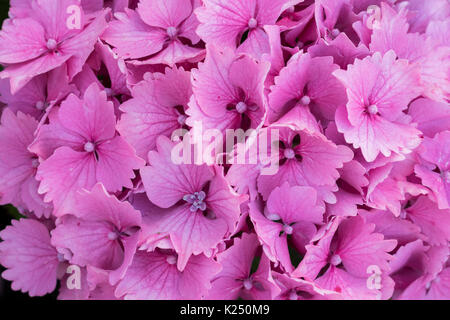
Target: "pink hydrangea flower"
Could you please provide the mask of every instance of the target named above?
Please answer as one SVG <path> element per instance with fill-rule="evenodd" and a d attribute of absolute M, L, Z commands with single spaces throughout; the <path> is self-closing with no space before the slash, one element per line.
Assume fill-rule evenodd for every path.
<path fill-rule="evenodd" d="M 79 0 L 63 0 L 55 2 L 51 0 L 38 0 L 30 3 L 34 14 L 23 18 L 13 18 L 5 21 L 0 32 L 0 63 L 8 64 L 7 68 L 0 73 L 0 77 L 10 79 L 12 93 L 15 93 L 34 77 L 54 69 L 65 63 L 67 67 L 67 73 L 70 80 L 80 71 L 89 55 L 93 51 L 96 40 L 106 27 L 105 15 L 107 11 L 103 11 L 94 18 L 85 17 L 79 22 L 83 25 L 79 28 L 69 29 L 66 22 L 69 17 L 66 11 L 69 6 L 80 4 Z"/>
<path fill-rule="evenodd" d="M 319 131 L 307 123 L 317 123 L 312 113 L 319 119 L 333 120 L 336 107 L 345 103 L 346 99 L 344 87 L 332 74 L 338 68 L 330 57 L 317 57 L 313 58 L 308 54 L 299 54 L 292 57 L 285 68 L 281 70 L 279 76 L 275 78 L 275 84 L 271 89 L 269 96 L 268 122 L 272 123 L 280 119 L 293 108 L 298 108 L 301 110 L 297 116 L 299 121 L 307 122 L 303 126 L 311 131 Z"/>
<path fill-rule="evenodd" d="M 114 197 L 109 195 L 103 185 L 99 183 L 94 186 L 91 192 L 85 190 L 78 195 L 72 210 L 61 218 L 55 229 L 51 232 L 52 243 L 60 252 L 65 253 L 65 258 L 71 263 L 83 266 L 89 265 L 106 270 L 115 270 L 109 274 L 110 281 L 114 284 L 123 277 L 133 258 L 138 240 L 141 221 L 141 215 L 129 203 L 121 202 Z"/>
<path fill-rule="evenodd" d="M 314 245 L 314 240 L 307 247 L 307 253 L 293 275 L 302 276 L 306 279 L 313 280 L 317 278 L 316 282 L 325 289 L 340 292 L 347 298 L 363 297 L 367 299 L 374 298 L 378 295 L 377 289 L 366 287 L 368 270 L 369 266 L 376 266 L 380 271 L 385 272 L 389 270 L 388 261 L 393 258 L 387 253 L 396 248 L 397 240 L 384 240 L 382 234 L 372 233 L 376 225 L 367 223 L 359 216 L 344 219 L 336 218 L 326 226 L 324 236 Z M 327 266 L 325 274 L 320 271 Z"/>
<path fill-rule="evenodd" d="M 238 299 L 262 300 L 421 299 L 450 299 L 450 151 L 450 3 L 446 0 L 99 0 L 11 0 L 9 14 L 0 31 L 0 208 L 13 222 L 0 232 L 0 264 L 6 269 L 1 276 L 11 282 L 11 288 L 35 296 L 51 294 L 61 300 Z"/>
<path fill-rule="evenodd" d="M 36 172 L 40 163 L 38 157 L 26 149 L 30 145 L 34 138 L 34 133 L 38 124 L 34 118 L 19 111 L 16 116 L 9 108 L 2 112 L 0 127 L 0 204 L 12 203 L 17 207 L 32 211 L 37 217 L 48 216 L 52 213 L 52 206 L 44 202 L 42 196 L 38 194 L 38 182 L 35 178 Z"/>
<path fill-rule="evenodd" d="M 236 299 L 239 297 L 248 299 L 259 300 L 271 299 L 280 293 L 280 290 L 273 279 L 268 258 L 263 254 L 259 262 L 258 269 L 251 274 L 252 264 L 258 249 L 258 245 L 256 235 L 252 234 L 243 233 L 241 238 L 235 238 L 232 246 L 218 255 L 218 261 L 222 266 L 222 270 L 214 279 L 212 283 L 212 287 L 207 298 L 212 299 L 225 300 Z"/>
<path fill-rule="evenodd" d="M 288 248 L 287 238 L 292 236 L 292 241 L 300 248 L 304 247 L 311 239 L 314 235 L 316 231 L 316 225 L 322 224 L 323 218 L 324 206 L 317 202 L 317 192 L 311 187 L 298 186 L 290 187 L 287 182 L 280 187 L 275 188 L 271 193 L 267 201 L 267 207 L 263 209 L 258 207 L 256 203 L 250 203 L 250 216 L 254 224 L 256 232 L 269 258 L 275 262 L 280 262 L 281 266 L 288 272 L 292 272 L 294 268 L 291 263 Z"/>
<path fill-rule="evenodd" d="M 446 45 L 433 37 L 433 33 L 430 28 L 430 36 L 423 34 L 412 32 L 407 21 L 408 11 L 400 9 L 399 12 L 382 2 L 381 9 L 381 18 L 373 32 L 371 36 L 370 49 L 384 54 L 392 49 L 400 59 L 406 59 L 415 64 L 419 67 L 421 84 L 423 84 L 423 92 L 425 96 L 436 101 L 445 102 L 449 100 L 449 79 L 448 75 L 450 68 L 450 48 Z M 441 9 L 433 8 L 437 13 Z M 445 6 L 450 10 L 448 3 Z"/>
<path fill-rule="evenodd" d="M 415 172 L 422 180 L 423 184 L 432 190 L 435 200 L 438 204 L 439 208 L 444 209 L 450 208 L 450 149 L 449 145 L 450 137 L 450 131 L 446 130 L 436 134 L 433 139 L 426 137 L 418 152 L 423 161 L 425 162 L 416 164 L 415 168 Z"/>
<path fill-rule="evenodd" d="M 450 209 L 446 209 L 442 210 L 437 208 L 436 204 L 424 196 L 420 196 L 412 206 L 404 209 L 403 214 L 403 218 L 406 218 L 412 221 L 415 225 L 419 227 L 421 231 L 427 238 L 427 242 L 432 245 L 446 245 L 450 239 Z"/>
<path fill-rule="evenodd" d="M 448 268 L 447 268 L 449 253 L 448 246 L 436 246 L 432 247 L 424 246 L 422 240 L 417 240 L 406 245 L 398 249 L 395 257 L 390 264 L 391 268 L 391 275 L 396 283 L 396 290 L 394 293 L 394 297 L 399 300 L 440 299 L 447 297 L 448 291 L 448 286 L 445 281 L 448 276 Z"/>
<path fill-rule="evenodd" d="M 239 52 L 245 52 L 257 57 L 269 52 L 269 45 L 268 38 L 263 28 L 266 25 L 274 25 L 282 12 L 289 7 L 301 1 L 298 0 L 253 0 L 249 1 L 231 0 L 204 0 L 203 5 L 196 10 L 196 14 L 200 22 L 197 32 L 203 40 L 207 43 L 233 48 L 239 47 Z"/>
<path fill-rule="evenodd" d="M 136 156 L 131 146 L 115 132 L 115 118 L 112 103 L 107 101 L 105 92 L 101 92 L 96 84 L 92 84 L 86 91 L 82 100 L 71 94 L 62 104 L 58 110 L 50 116 L 50 123 L 41 127 L 36 139 L 30 147 L 43 161 L 38 170 L 37 177 L 41 182 L 39 188 L 39 193 L 44 194 L 46 203 L 52 201 L 55 207 L 55 216 L 70 212 L 71 207 L 74 203 L 74 194 L 82 188 L 90 189 L 98 182 L 102 182 L 107 190 L 113 192 L 121 190 L 123 186 L 132 188 L 131 179 L 135 177 L 134 169 L 138 169 L 144 165 L 144 161 Z"/>
<path fill-rule="evenodd" d="M 75 86 L 69 84 L 66 68 L 63 64 L 63 66 L 41 75 L 35 77 L 31 80 L 20 90 L 15 95 L 11 94 L 11 90 L 8 79 L 0 80 L 2 84 L 0 86 L 0 101 L 6 104 L 11 111 L 16 112 L 20 111 L 24 113 L 32 116 L 38 120 L 42 119 L 47 112 L 56 104 L 65 98 L 70 92 L 76 92 Z"/>
<path fill-rule="evenodd" d="M 155 149 L 157 137 L 160 135 L 170 136 L 175 130 L 185 127 L 185 123 L 187 118 L 185 111 L 192 93 L 190 78 L 190 73 L 181 68 L 166 69 L 164 74 L 155 73 L 133 87 L 132 92 L 133 98 L 122 104 L 120 108 L 124 113 L 122 115 L 117 127 L 121 135 L 133 146 L 140 157 L 145 158 L 150 150 Z"/>
<path fill-rule="evenodd" d="M 261 126 L 266 112 L 267 104 L 264 92 L 264 80 L 269 70 L 269 63 L 258 61 L 247 55 L 236 54 L 230 49 L 223 50 L 213 46 L 207 46 L 207 56 L 204 63 L 199 64 L 198 70 L 192 70 L 192 85 L 193 95 L 187 111 L 189 118 L 186 123 L 191 126 L 195 126 L 196 122 L 201 122 L 205 129 L 216 128 L 223 132 L 227 129 L 234 129 L 241 128 L 245 130 L 252 128 L 257 128 Z"/>
<path fill-rule="evenodd" d="M 166 209 L 164 214 L 159 214 L 158 218 L 154 223 L 157 230 L 161 233 L 167 232 L 178 255 L 177 265 L 181 272 L 185 268 L 190 256 L 204 253 L 209 254 L 225 236 L 233 232 L 236 226 L 240 212 L 239 206 L 240 198 L 232 190 L 225 180 L 219 168 L 214 169 L 205 165 L 187 164 L 175 165 L 171 159 L 171 151 L 174 144 L 167 138 L 160 136 L 157 141 L 157 151 L 150 151 L 148 157 L 149 166 L 142 168 L 140 172 L 145 190 L 150 201 L 162 208 Z"/>
<path fill-rule="evenodd" d="M 115 47 L 115 52 L 124 59 L 134 59 L 137 63 L 154 64 L 166 64 L 171 66 L 177 63 L 197 59 L 202 56 L 203 50 L 195 45 L 201 40 L 195 32 L 198 22 L 192 11 L 199 5 L 199 0 L 140 0 L 136 11 L 125 9 L 125 13 L 119 12 L 115 14 L 116 20 L 112 21 L 102 36 L 105 41 Z"/>
<path fill-rule="evenodd" d="M 12 281 L 12 288 L 24 292 L 28 292 L 30 296 L 41 296 L 51 292 L 55 289 L 57 282 L 59 260 L 57 250 L 51 245 L 49 231 L 45 225 L 34 219 L 22 219 L 18 221 L 13 220 L 11 225 L 0 232 L 0 237 L 3 241 L 0 244 L 0 263 L 8 269 L 1 274 L 3 278 Z"/>
<path fill-rule="evenodd" d="M 390 51 L 383 56 L 377 53 L 362 60 L 355 60 L 354 64 L 348 67 L 348 71 L 338 70 L 333 73 L 347 88 L 348 102 L 346 106 L 340 106 L 336 114 L 336 123 L 339 131 L 343 133 L 347 142 L 352 143 L 355 148 L 360 148 L 364 157 L 368 161 L 373 161 L 380 153 L 386 156 L 390 156 L 392 152 L 403 154 L 407 154 L 420 144 L 420 132 L 406 121 L 403 111 L 411 101 L 422 93 L 417 69 L 404 60 L 397 60 L 394 52 Z"/>

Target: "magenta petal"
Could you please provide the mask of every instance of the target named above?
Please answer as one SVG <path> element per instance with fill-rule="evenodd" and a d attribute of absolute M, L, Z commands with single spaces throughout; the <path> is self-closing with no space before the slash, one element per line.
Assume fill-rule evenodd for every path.
<path fill-rule="evenodd" d="M 191 93 L 190 74 L 182 69 L 167 69 L 165 74 L 161 74 L 157 79 L 150 79 L 142 81 L 132 89 L 133 98 L 121 105 L 122 115 L 117 127 L 122 136 L 136 149 L 136 153 L 141 157 L 145 159 L 149 151 L 154 149 L 156 145 L 156 140 L 159 135 L 164 135 L 168 137 L 177 129 L 182 127 L 178 120 L 181 115 L 176 111 L 175 107 L 180 106 L 187 106 Z"/>
<path fill-rule="evenodd" d="M 3 240 L 0 244 L 0 263 L 8 269 L 2 273 L 3 278 L 13 281 L 12 288 L 24 292 L 28 292 L 30 296 L 41 296 L 51 292 L 55 289 L 57 278 L 57 268 L 59 263 L 56 250 L 50 243 L 50 237 L 48 229 L 38 221 L 30 219 L 12 220 L 12 225 L 0 232 L 0 236 Z"/>
<path fill-rule="evenodd" d="M 160 300 L 201 299 L 206 293 L 210 285 L 211 278 L 220 270 L 220 266 L 215 262 L 202 255 L 198 256 L 194 256 L 190 259 L 183 272 L 178 271 L 175 265 L 170 263 L 169 259 L 175 257 L 170 253 L 161 253 L 156 251 L 151 253 L 137 253 L 134 258 L 132 263 L 124 277 L 117 287 L 115 294 L 120 297 L 124 296 L 125 299 L 142 300 Z"/>
<path fill-rule="evenodd" d="M 56 150 L 54 154 L 40 165 L 37 174 L 37 178 L 41 181 L 38 192 L 45 195 L 44 200 L 48 202 L 52 201 L 55 207 L 54 215 L 58 216 L 66 213 L 70 213 L 75 200 L 74 197 L 76 191 L 82 188 L 90 189 L 96 182 L 96 161 L 93 155 L 83 152 L 77 152 L 67 147 L 61 147 Z"/>
<path fill-rule="evenodd" d="M 116 136 L 115 138 L 101 143 L 98 147 L 98 161 L 96 165 L 96 176 L 97 180 L 103 183 L 108 191 L 118 191 L 125 187 L 131 188 L 132 186 L 131 179 L 135 178 L 135 174 L 133 170 L 137 170 L 144 166 L 145 164 L 144 160 L 136 156 L 133 148 L 120 136 Z M 110 174 L 114 171 L 114 175 Z"/>
<path fill-rule="evenodd" d="M 183 164 L 177 165 L 172 162 L 171 157 L 171 152 L 174 145 L 169 139 L 161 136 L 157 141 L 158 152 L 154 151 L 149 151 L 149 165 L 141 169 L 141 175 L 148 197 L 152 202 L 161 207 L 166 208 L 170 207 L 183 198 L 184 195 L 200 191 L 205 183 L 213 177 L 213 171 L 205 165 L 191 165 Z"/>
<path fill-rule="evenodd" d="M 116 20 L 112 21 L 102 35 L 102 37 L 106 42 L 115 47 L 115 51 L 121 58 L 142 58 L 160 51 L 163 46 L 164 41 L 167 36 L 163 31 L 149 26 L 142 21 L 136 12 L 126 8 L 125 13 L 120 12 L 115 14 Z"/>

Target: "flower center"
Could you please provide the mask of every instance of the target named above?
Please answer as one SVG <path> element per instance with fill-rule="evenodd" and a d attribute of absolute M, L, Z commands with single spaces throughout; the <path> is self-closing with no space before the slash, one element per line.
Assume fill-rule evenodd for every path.
<path fill-rule="evenodd" d="M 35 108 L 39 110 L 43 110 L 46 106 L 45 102 L 41 101 L 38 101 L 37 103 L 36 101 Z"/>
<path fill-rule="evenodd" d="M 374 115 L 378 113 L 378 107 L 375 105 L 371 105 L 367 107 L 367 110 L 369 113 Z"/>
<path fill-rule="evenodd" d="M 186 194 L 183 198 L 183 200 L 191 204 L 190 209 L 191 212 L 195 212 L 198 210 L 205 211 L 206 209 L 206 204 L 204 201 L 206 197 L 206 193 L 203 191 L 199 191 L 201 192 L 196 192 L 193 194 Z"/>
<path fill-rule="evenodd" d="M 292 234 L 293 230 L 292 226 L 288 225 L 289 224 L 284 224 L 283 227 L 283 231 L 287 234 L 289 235 Z"/>
<path fill-rule="evenodd" d="M 238 102 L 240 103 L 236 104 L 236 109 L 239 113 L 243 114 L 242 113 L 246 112 L 248 107 L 247 106 L 244 102 Z"/>
<path fill-rule="evenodd" d="M 302 97 L 300 101 L 303 105 L 309 105 L 311 101 L 310 97 L 306 95 Z"/>
<path fill-rule="evenodd" d="M 331 33 L 333 37 L 336 37 L 340 34 L 340 30 L 336 28 L 332 30 Z"/>
<path fill-rule="evenodd" d="M 57 42 L 56 40 L 51 38 L 52 39 L 48 39 L 46 45 L 48 49 L 48 50 L 52 50 L 52 51 L 56 49 L 57 47 Z"/>
<path fill-rule="evenodd" d="M 167 31 L 167 35 L 172 39 L 172 38 L 176 37 L 176 36 L 178 32 L 177 28 L 172 26 L 170 27 L 168 27 L 166 31 Z"/>
<path fill-rule="evenodd" d="M 288 159 L 293 159 L 295 157 L 295 153 L 293 149 L 289 148 L 288 148 L 284 150 L 284 157 Z"/>
<path fill-rule="evenodd" d="M 255 28 L 257 25 L 257 21 L 256 19 L 252 17 L 252 18 L 249 19 L 248 23 L 248 27 L 251 29 Z"/>
<path fill-rule="evenodd" d="M 185 115 L 179 115 L 177 119 L 177 120 L 180 125 L 184 125 L 187 118 L 187 116 Z"/>
<path fill-rule="evenodd" d="M 64 262 L 65 260 L 64 255 L 62 253 L 58 252 L 57 254 L 57 258 L 59 262 Z"/>
<path fill-rule="evenodd" d="M 335 254 L 331 257 L 330 262 L 331 264 L 335 266 L 339 265 L 342 261 L 340 256 L 338 254 Z"/>
<path fill-rule="evenodd" d="M 95 146 L 94 143 L 90 142 L 86 142 L 84 146 L 84 150 L 87 152 L 92 152 L 95 150 Z"/>
<path fill-rule="evenodd" d="M 167 255 L 166 261 L 169 265 L 173 265 L 177 262 L 177 258 L 175 256 L 171 255 L 169 255 L 168 257 Z"/>
<path fill-rule="evenodd" d="M 31 163 L 33 168 L 37 168 L 39 165 L 39 160 L 37 158 L 33 158 Z"/>
<path fill-rule="evenodd" d="M 243 285 L 246 290 L 251 290 L 253 288 L 253 284 L 251 279 L 248 278 L 243 281 Z"/>
<path fill-rule="evenodd" d="M 119 236 L 117 232 L 112 231 L 108 233 L 108 239 L 112 241 L 116 240 L 120 237 Z"/>

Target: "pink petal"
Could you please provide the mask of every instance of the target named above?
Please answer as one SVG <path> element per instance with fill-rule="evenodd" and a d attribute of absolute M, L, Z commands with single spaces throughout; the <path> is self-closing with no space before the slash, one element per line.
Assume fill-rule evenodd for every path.
<path fill-rule="evenodd" d="M 191 1 L 175 0 L 143 0 L 138 3 L 137 11 L 144 22 L 151 26 L 166 29 L 169 27 L 178 27 L 192 12 L 192 6 Z"/>
<path fill-rule="evenodd" d="M 97 180 L 103 183 L 108 191 L 112 192 L 119 191 L 124 187 L 132 188 L 131 179 L 135 178 L 135 174 L 133 170 L 137 170 L 145 165 L 145 161 L 135 155 L 134 149 L 120 136 L 116 136 L 116 137 L 103 143 L 98 146 L 98 161 L 96 165 L 96 176 Z M 114 171 L 114 175 L 110 174 Z"/>
<path fill-rule="evenodd" d="M 12 220 L 12 225 L 0 232 L 0 236 L 3 240 L 0 244 L 0 263 L 8 269 L 1 274 L 5 279 L 13 281 L 12 286 L 13 290 L 20 290 L 23 292 L 28 292 L 30 296 L 42 296 L 53 291 L 56 287 L 58 262 L 57 253 L 50 243 L 50 236 L 47 228 L 38 221 L 30 219 L 21 219 L 20 221 Z"/>
<path fill-rule="evenodd" d="M 47 51 L 46 45 L 46 41 L 44 33 L 44 28 L 35 20 L 31 18 L 25 18 L 23 19 L 17 19 L 7 20 L 3 22 L 2 30 L 0 32 L 0 42 L 2 45 L 0 51 L 0 62 L 3 63 L 8 64 L 25 62 L 38 57 Z"/>
<path fill-rule="evenodd" d="M 119 12 L 115 14 L 116 19 L 109 23 L 108 27 L 102 35 L 102 37 L 106 42 L 115 47 L 115 51 L 121 58 L 130 58 L 134 59 L 138 58 L 142 58 L 158 52 L 162 49 L 164 41 L 167 36 L 163 31 L 149 26 L 143 22 L 135 11 L 127 9 L 126 8 L 125 13 Z"/>
<path fill-rule="evenodd" d="M 184 195 L 200 191 L 205 183 L 213 177 L 213 171 L 205 165 L 190 165 L 184 164 L 176 165 L 171 160 L 171 152 L 173 145 L 168 138 L 160 137 L 157 141 L 158 152 L 154 151 L 149 152 L 149 165 L 141 169 L 141 175 L 148 198 L 157 205 L 164 208 L 169 208 L 183 198 Z"/>
<path fill-rule="evenodd" d="M 220 266 L 214 261 L 203 256 L 194 256 L 190 259 L 183 272 L 177 270 L 176 265 L 167 263 L 170 255 L 156 252 L 151 253 L 137 253 L 123 280 L 118 284 L 115 294 L 120 297 L 124 296 L 125 299 L 141 300 L 168 300 L 191 299 L 201 299 L 206 293 L 210 286 L 210 279 L 220 270 Z"/>

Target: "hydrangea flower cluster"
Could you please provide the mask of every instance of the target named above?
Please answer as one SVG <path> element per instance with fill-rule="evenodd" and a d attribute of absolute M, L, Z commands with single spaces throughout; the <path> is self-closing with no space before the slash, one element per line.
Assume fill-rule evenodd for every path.
<path fill-rule="evenodd" d="M 450 299 L 450 23 L 450 3 L 446 0 L 136 0 L 12 0 L 9 15 L 0 32 L 0 112 L 0 204 L 12 204 L 25 216 L 0 232 L 0 264 L 6 268 L 1 277 L 12 282 L 12 288 L 38 297 L 58 290 L 58 299 L 383 299 Z M 201 126 L 221 136 L 232 130 L 256 132 L 232 143 L 232 153 L 215 153 L 216 161 L 198 161 L 198 142 L 183 150 L 183 162 L 174 161 L 174 150 Z M 267 174 L 268 162 L 255 156 L 259 149 L 251 148 L 261 136 L 275 138 L 267 147 L 278 170 Z M 240 148 L 244 150 L 243 161 L 229 162 Z M 183 132 L 176 140 L 173 132 Z"/>

